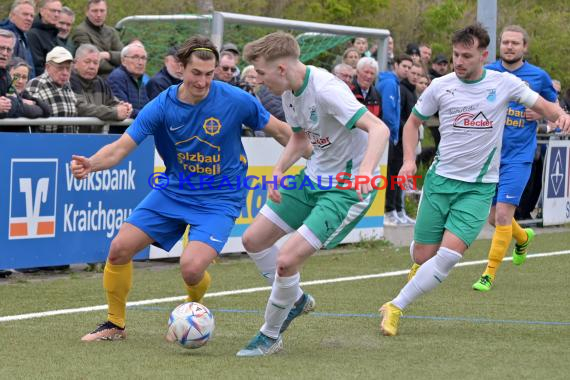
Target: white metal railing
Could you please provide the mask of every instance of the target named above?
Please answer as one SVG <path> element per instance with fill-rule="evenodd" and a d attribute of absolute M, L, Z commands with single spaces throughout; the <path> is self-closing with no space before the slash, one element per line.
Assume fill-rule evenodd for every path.
<path fill-rule="evenodd" d="M 23 118 L 12 118 L 0 119 L 0 132 L 5 132 L 3 127 L 8 126 L 12 127 L 15 126 L 34 126 L 57 125 L 93 126 L 102 126 L 102 132 L 107 134 L 110 126 L 130 126 L 134 120 L 132 119 L 126 119 L 122 121 L 104 121 L 98 118 L 92 117 L 59 117 L 39 118 L 33 119 Z"/>

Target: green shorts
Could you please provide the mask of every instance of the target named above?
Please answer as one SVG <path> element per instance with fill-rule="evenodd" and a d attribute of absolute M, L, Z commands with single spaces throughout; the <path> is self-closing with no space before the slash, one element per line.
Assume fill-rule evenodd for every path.
<path fill-rule="evenodd" d="M 363 201 L 359 200 L 355 190 L 343 190 L 332 187 L 326 190 L 324 184 L 317 186 L 303 171 L 294 177 L 295 187 L 291 182 L 290 189 L 280 188 L 281 203 L 275 203 L 269 199 L 266 204 L 291 230 L 295 230 L 304 225 L 317 237 L 325 248 L 332 248 L 340 243 L 364 216 L 373 202 L 377 192 L 376 190 L 368 194 Z"/>
<path fill-rule="evenodd" d="M 426 175 L 422 195 L 420 201 L 414 233 L 414 241 L 421 244 L 439 244 L 442 240 L 444 231 L 448 230 L 458 237 L 468 246 L 477 238 L 487 219 L 496 187 L 496 183 L 471 183 L 443 177 L 430 170 Z"/>

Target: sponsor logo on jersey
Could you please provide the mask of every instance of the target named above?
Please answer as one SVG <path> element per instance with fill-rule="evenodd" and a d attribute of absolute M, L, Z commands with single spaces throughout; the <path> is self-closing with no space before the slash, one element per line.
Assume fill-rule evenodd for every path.
<path fill-rule="evenodd" d="M 490 89 L 487 96 L 487 100 L 490 102 L 494 102 L 496 99 L 496 89 Z"/>
<path fill-rule="evenodd" d="M 306 131 L 306 132 L 311 144 L 321 149 L 323 149 L 331 145 L 332 143 L 330 140 L 329 136 L 323 137 L 322 138 L 319 134 L 312 132 Z"/>
<path fill-rule="evenodd" d="M 454 119 L 453 123 L 453 127 L 457 128 L 477 130 L 492 130 L 493 126 L 493 121 L 488 119 L 482 111 L 476 114 L 466 112 L 460 114 Z"/>

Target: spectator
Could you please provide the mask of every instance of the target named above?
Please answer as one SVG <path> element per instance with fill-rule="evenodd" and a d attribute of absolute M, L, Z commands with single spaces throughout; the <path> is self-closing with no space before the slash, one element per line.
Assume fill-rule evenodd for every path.
<path fill-rule="evenodd" d="M 58 0 L 42 0 L 38 3 L 40 8 L 39 13 L 35 18 L 32 27 L 28 33 L 28 39 L 34 63 L 35 73 L 36 76 L 43 74 L 46 63 L 46 55 L 55 47 L 61 45 L 57 36 L 59 32 L 57 26 L 62 10 L 62 3 Z"/>
<path fill-rule="evenodd" d="M 423 68 L 421 64 L 422 63 L 414 63 L 410 69 L 408 73 L 407 79 L 408 83 L 412 86 L 407 86 L 409 87 L 411 91 L 415 93 L 415 86 L 416 86 L 419 79 L 423 74 Z"/>
<path fill-rule="evenodd" d="M 33 98 L 25 89 L 26 85 L 29 80 L 31 69 L 27 62 L 18 57 L 12 59 L 8 67 L 8 71 L 12 80 L 12 92 L 21 99 L 23 107 L 23 113 L 21 116 L 28 118 L 49 117 L 51 113 L 50 108 L 48 104 L 36 98 Z M 23 127 L 15 127 L 10 131 L 16 131 L 13 129 L 18 129 L 23 132 L 31 132 L 31 128 L 28 126 Z"/>
<path fill-rule="evenodd" d="M 333 69 L 333 74 L 344 82 L 350 87 L 352 84 L 353 79 L 355 70 L 350 66 L 344 63 L 341 63 L 336 65 Z"/>
<path fill-rule="evenodd" d="M 183 76 L 183 68 L 177 57 L 177 48 L 171 47 L 164 58 L 164 65 L 159 72 L 154 75 L 149 81 L 146 86 L 147 93 L 150 100 L 154 99 L 160 92 L 173 85 L 181 83 Z"/>
<path fill-rule="evenodd" d="M 403 160 L 403 151 L 401 139 L 401 107 L 400 82 L 408 77 L 408 73 L 412 66 L 412 58 L 407 55 L 400 55 L 395 59 L 394 72 L 383 72 L 379 74 L 379 82 L 375 85 L 382 99 L 382 119 L 390 130 L 390 138 L 388 156 L 388 178 L 394 178 L 391 176 L 397 176 Z M 401 198 L 402 191 L 400 187 L 395 185 L 393 189 L 391 183 L 387 186 L 386 193 L 385 226 L 407 223 L 407 221 L 398 219 L 398 213 L 403 212 L 402 196 Z"/>
<path fill-rule="evenodd" d="M 415 43 L 409 43 L 406 47 L 406 54 L 410 56 L 412 60 L 413 63 L 420 63 L 421 60 L 420 55 L 420 51 L 418 45 Z"/>
<path fill-rule="evenodd" d="M 15 34 L 8 30 L 0 29 L 0 119 L 5 118 L 12 118 L 26 116 L 31 116 L 25 113 L 39 108 L 30 101 L 23 100 L 12 88 L 12 79 L 7 68 L 7 63 L 10 61 L 16 40 Z M 17 126 L 3 126 L 0 131 L 5 132 L 24 132 L 28 128 Z"/>
<path fill-rule="evenodd" d="M 220 61 L 214 72 L 214 79 L 226 82 L 231 83 L 234 77 L 234 73 L 237 71 L 236 62 L 234 54 L 227 51 L 220 53 Z"/>
<path fill-rule="evenodd" d="M 356 48 L 352 47 L 346 49 L 344 53 L 343 52 L 342 62 L 350 66 L 354 69 L 356 69 L 356 65 L 358 61 L 360 58 L 360 54 Z"/>
<path fill-rule="evenodd" d="M 31 0 L 15 0 L 12 5 L 9 16 L 9 18 L 0 22 L 0 29 L 6 29 L 12 31 L 16 37 L 16 42 L 13 55 L 14 57 L 18 57 L 26 61 L 31 68 L 30 78 L 35 77 L 34 63 L 27 35 L 27 33 L 32 26 L 34 18 L 35 6 L 34 2 Z"/>
<path fill-rule="evenodd" d="M 82 44 L 91 44 L 96 46 L 100 51 L 100 64 L 98 74 L 105 78 L 117 67 L 121 66 L 121 52 L 124 46 L 120 39 L 118 32 L 112 27 L 105 25 L 107 14 L 107 4 L 105 0 L 88 0 L 87 4 L 86 19 L 76 27 L 72 34 L 72 41 L 74 45 L 78 47 Z"/>
<path fill-rule="evenodd" d="M 259 89 L 258 75 L 253 65 L 249 65 L 244 68 L 242 72 L 242 82 L 243 82 L 252 89 L 253 93 L 257 93 Z"/>
<path fill-rule="evenodd" d="M 139 112 L 149 101 L 146 88 L 143 84 L 142 77 L 145 71 L 148 56 L 143 45 L 138 43 L 126 45 L 121 52 L 121 65 L 113 70 L 109 76 L 107 81 L 113 93 L 118 99 L 131 104 L 133 109 L 131 117 L 135 119 Z M 110 133 L 123 133 L 127 127 L 111 126 Z"/>
<path fill-rule="evenodd" d="M 376 60 L 370 57 L 364 57 L 358 60 L 355 78 L 350 85 L 352 91 L 358 101 L 366 106 L 373 115 L 379 118 L 382 116 L 381 109 L 381 98 L 373 84 L 378 72 L 378 64 Z"/>
<path fill-rule="evenodd" d="M 362 57 L 370 57 L 371 55 L 370 51 L 368 49 L 368 42 L 367 38 L 363 37 L 357 37 L 352 40 L 352 44 L 353 46 L 358 52 L 360 56 L 359 58 Z"/>
<path fill-rule="evenodd" d="M 89 44 L 83 44 L 77 49 L 74 62 L 74 69 L 72 72 L 70 81 L 72 89 L 78 100 L 78 112 L 79 116 L 96 117 L 102 120 L 120 121 L 129 117 L 133 107 L 128 103 L 121 101 L 114 97 L 110 88 L 103 78 L 97 75 L 99 64 L 99 51 L 96 46 Z M 102 126 L 81 126 L 79 132 L 90 133 L 102 133 Z"/>
<path fill-rule="evenodd" d="M 428 73 L 430 75 L 431 79 L 432 80 L 440 77 L 447 74 L 448 70 L 449 61 L 448 60 L 443 54 L 438 54 L 433 61 Z"/>
<path fill-rule="evenodd" d="M 432 51 L 431 47 L 424 43 L 421 43 L 419 47 L 420 59 L 420 63 L 426 70 L 431 60 Z"/>
<path fill-rule="evenodd" d="M 560 104 L 561 106 L 567 113 L 570 112 L 570 88 L 567 88 L 560 100 Z"/>
<path fill-rule="evenodd" d="M 63 47 L 57 46 L 48 53 L 46 57 L 46 64 L 44 73 L 28 82 L 26 89 L 31 95 L 44 101 L 50 105 L 52 116 L 61 117 L 77 117 L 77 111 L 76 105 L 77 99 L 71 88 L 69 81 L 71 72 L 71 67 L 73 60 L 71 53 Z M 38 127 L 38 132 L 51 133 L 55 133 L 59 132 L 68 133 L 77 133 L 78 126 L 70 126 L 44 125 Z"/>
<path fill-rule="evenodd" d="M 68 50 L 73 53 L 75 51 L 75 47 L 72 41 L 69 37 L 75 20 L 75 13 L 68 7 L 64 6 L 57 24 L 57 27 L 59 31 L 58 36 L 59 45 L 64 47 Z"/>
<path fill-rule="evenodd" d="M 430 83 L 429 78 L 425 73 L 426 72 L 422 72 L 416 84 L 416 95 L 419 99 L 419 96 L 423 93 Z"/>
<path fill-rule="evenodd" d="M 222 46 L 221 53 L 224 52 L 229 52 L 233 54 L 235 60 L 236 68 L 236 72 L 234 73 L 232 83 L 234 84 L 239 83 L 241 78 L 239 66 L 238 67 L 240 60 L 240 54 L 239 50 L 235 44 L 231 43 L 227 43 Z"/>

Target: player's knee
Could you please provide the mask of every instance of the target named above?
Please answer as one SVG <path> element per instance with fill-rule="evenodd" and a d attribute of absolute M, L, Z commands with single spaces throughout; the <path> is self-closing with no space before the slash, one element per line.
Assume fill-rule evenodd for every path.
<path fill-rule="evenodd" d="M 421 265 L 423 264 L 434 256 L 437 252 L 437 247 L 433 248 L 434 247 L 428 246 L 428 247 L 417 244 L 415 244 L 414 247 L 413 259 L 415 263 Z"/>
<path fill-rule="evenodd" d="M 283 257 L 279 257 L 277 260 L 277 275 L 281 277 L 286 277 L 290 276 L 296 272 L 296 263 L 291 257 L 287 257 L 285 256 Z"/>
<path fill-rule="evenodd" d="M 192 266 L 188 265 L 181 268 L 181 270 L 182 276 L 186 284 L 190 286 L 198 284 L 201 280 L 203 278 L 204 272 L 205 271 L 200 268 L 195 267 L 197 266 Z"/>
<path fill-rule="evenodd" d="M 255 253 L 259 252 L 264 249 L 263 248 L 256 240 L 253 233 L 250 232 L 250 228 L 249 230 L 248 228 L 242 236 L 242 243 L 245 249 L 248 253 Z"/>
<path fill-rule="evenodd" d="M 132 247 L 123 239 L 115 237 L 111 243 L 108 259 L 111 264 L 118 265 L 125 264 L 129 262 L 134 254 L 132 251 Z"/>

